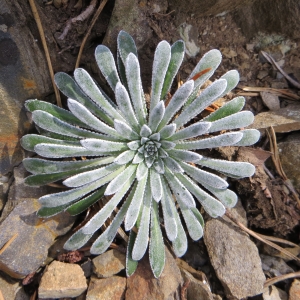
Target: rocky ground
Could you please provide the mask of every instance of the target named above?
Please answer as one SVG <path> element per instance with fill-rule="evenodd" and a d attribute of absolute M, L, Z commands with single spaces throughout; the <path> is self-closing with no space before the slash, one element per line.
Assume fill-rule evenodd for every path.
<path fill-rule="evenodd" d="M 57 191 L 55 187 L 30 188 L 24 185 L 24 178 L 28 175 L 21 164 L 1 177 L 2 198 L 0 202 L 0 299 L 91 299 L 182 299 L 273 299 L 300 299 L 299 263 L 300 246 L 299 225 L 300 216 L 299 203 L 300 179 L 300 95 L 299 91 L 300 69 L 299 41 L 279 34 L 258 33 L 250 39 L 243 34 L 235 22 L 233 13 L 222 14 L 212 17 L 195 18 L 193 14 L 189 15 L 179 24 L 175 12 L 169 9 L 167 1 L 139 1 L 138 5 L 130 6 L 131 1 L 109 1 L 89 36 L 79 65 L 85 68 L 105 86 L 95 67 L 93 53 L 97 44 L 104 43 L 114 50 L 117 31 L 124 29 L 131 33 L 137 42 L 141 64 L 144 90 L 149 92 L 153 54 L 155 47 L 162 38 L 172 43 L 181 38 L 186 42 L 186 57 L 179 73 L 178 81 L 185 80 L 197 62 L 206 51 L 215 48 L 221 49 L 223 61 L 214 77 L 218 77 L 230 69 L 238 69 L 241 77 L 239 86 L 229 95 L 217 102 L 218 106 L 237 95 L 246 96 L 246 108 L 255 114 L 255 121 L 252 127 L 260 130 L 262 134 L 260 141 L 252 148 L 227 147 L 210 153 L 216 157 L 250 162 L 256 166 L 256 174 L 251 178 L 230 181 L 231 188 L 239 195 L 240 202 L 231 212 L 233 218 L 207 219 L 204 238 L 197 242 L 190 241 L 188 253 L 180 259 L 174 257 L 170 246 L 166 244 L 167 257 L 166 266 L 160 279 L 154 279 L 146 257 L 142 260 L 135 274 L 129 278 L 124 275 L 126 241 L 119 235 L 108 252 L 96 257 L 89 254 L 89 244 L 79 251 L 67 252 L 62 248 L 64 243 L 87 216 L 83 215 L 76 218 L 63 214 L 51 219 L 39 219 L 35 214 L 40 196 Z M 68 20 L 78 17 L 88 6 L 84 1 L 60 1 L 46 2 L 38 1 L 38 8 L 44 22 L 46 36 L 55 72 L 62 71 L 72 74 L 78 51 L 95 10 L 83 20 L 72 24 L 69 32 L 65 31 Z M 236 222 L 258 233 L 255 237 L 241 229 Z M 55 102 L 52 92 L 42 98 Z M 267 52 L 274 59 L 273 63 L 264 56 L 262 51 Z M 276 248 L 265 243 L 270 241 L 283 248 Z"/>

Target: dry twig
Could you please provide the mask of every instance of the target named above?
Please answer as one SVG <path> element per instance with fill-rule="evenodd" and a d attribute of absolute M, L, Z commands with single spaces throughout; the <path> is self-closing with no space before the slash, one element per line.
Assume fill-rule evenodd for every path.
<path fill-rule="evenodd" d="M 49 71 L 53 87 L 56 97 L 57 105 L 60 107 L 62 107 L 61 98 L 58 90 L 55 84 L 54 79 L 54 74 L 51 61 L 50 55 L 48 49 L 44 32 L 40 18 L 35 4 L 34 0 L 29 0 L 29 1 L 34 18 L 36 22 L 41 39 L 42 43 L 45 53 Z"/>
<path fill-rule="evenodd" d="M 292 273 L 286 274 L 272 278 L 268 279 L 264 284 L 264 286 L 265 288 L 276 283 L 287 279 L 300 277 L 300 271 L 296 272 L 294 272 Z"/>
<path fill-rule="evenodd" d="M 8 248 L 17 237 L 18 235 L 18 233 L 15 233 L 5 244 L 0 250 L 0 255 Z"/>

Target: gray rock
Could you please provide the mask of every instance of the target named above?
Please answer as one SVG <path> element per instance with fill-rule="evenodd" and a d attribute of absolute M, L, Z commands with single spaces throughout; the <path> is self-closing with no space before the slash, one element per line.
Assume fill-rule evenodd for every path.
<path fill-rule="evenodd" d="M 293 273 L 294 271 L 290 266 L 286 264 L 284 260 L 282 258 L 261 254 L 260 257 L 261 257 L 262 265 L 263 270 L 269 274 L 273 277 L 279 276 L 290 273 Z"/>
<path fill-rule="evenodd" d="M 257 248 L 250 238 L 237 227 L 226 221 L 221 219 L 210 219 L 206 224 L 204 238 L 212 265 L 225 290 L 227 297 L 230 298 L 240 299 L 256 295 L 263 292 L 263 285 L 265 281 L 265 277 L 262 270 L 260 257 L 259 257 Z"/>
<path fill-rule="evenodd" d="M 93 271 L 95 275 L 100 278 L 106 278 L 114 275 L 120 272 L 121 270 L 125 269 L 126 263 L 126 255 L 115 249 L 106 252 L 98 256 L 92 260 L 93 266 Z"/>
<path fill-rule="evenodd" d="M 82 294 L 87 288 L 86 277 L 85 279 L 83 271 L 79 265 L 75 264 L 70 264 L 57 261 L 53 261 L 46 269 L 42 276 L 38 291 L 39 298 L 57 298 L 72 297 L 76 297 Z"/>
<path fill-rule="evenodd" d="M 113 276 L 109 278 L 100 279 L 94 278 L 96 277 L 91 278 L 86 298 L 86 300 L 123 300 L 124 298 L 126 287 L 126 278 L 117 276 Z"/>

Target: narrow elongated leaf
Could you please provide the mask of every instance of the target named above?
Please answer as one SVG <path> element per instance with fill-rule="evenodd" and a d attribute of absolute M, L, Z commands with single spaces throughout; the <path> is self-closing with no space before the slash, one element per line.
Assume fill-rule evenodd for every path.
<path fill-rule="evenodd" d="M 212 103 L 223 93 L 226 88 L 227 82 L 225 79 L 219 79 L 214 82 L 201 93 L 200 96 L 195 99 L 192 103 L 186 106 L 186 107 L 180 115 L 174 121 L 178 128 L 182 126 L 196 116 Z"/>
<path fill-rule="evenodd" d="M 64 205 L 56 207 L 50 207 L 52 208 L 46 207 L 42 207 L 37 211 L 37 215 L 41 218 L 46 218 L 54 216 L 64 211 L 69 205 L 70 204 L 65 204 L 67 205 Z"/>
<path fill-rule="evenodd" d="M 161 99 L 162 99 L 161 94 L 165 76 L 168 69 L 169 64 L 171 56 L 171 48 L 168 42 L 164 41 L 161 41 L 157 46 L 156 50 L 155 50 L 153 66 L 152 71 L 152 81 L 151 85 L 152 89 L 150 104 L 150 113 Z"/>
<path fill-rule="evenodd" d="M 248 111 L 243 111 L 231 115 L 221 119 L 215 121 L 211 123 L 211 127 L 209 128 L 209 132 L 214 132 L 224 130 L 228 130 L 240 128 L 245 127 L 251 124 L 254 120 L 254 116 L 252 112 Z"/>
<path fill-rule="evenodd" d="M 161 175 L 154 170 L 152 169 L 150 169 L 150 181 L 151 191 L 152 197 L 153 197 L 155 201 L 159 202 L 162 196 L 162 188 Z"/>
<path fill-rule="evenodd" d="M 240 76 L 239 78 L 239 74 L 237 70 L 231 70 L 221 76 L 221 79 L 225 79 L 227 82 L 227 86 L 221 97 L 222 97 L 235 88 L 239 82 Z"/>
<path fill-rule="evenodd" d="M 99 158 L 87 160 L 75 161 L 54 161 L 46 160 L 38 158 L 26 158 L 23 160 L 23 164 L 26 170 L 34 174 L 41 174 L 45 173 L 45 174 L 61 172 L 67 171 L 84 169 L 88 167 L 94 167 L 103 165 L 108 164 L 114 161 L 115 156 L 110 156 L 112 157 Z"/>
<path fill-rule="evenodd" d="M 258 130 L 254 129 L 247 129 L 240 131 L 243 135 L 242 139 L 238 142 L 233 145 L 235 146 L 249 146 L 254 144 L 258 141 L 260 137 L 260 133 Z"/>
<path fill-rule="evenodd" d="M 236 194 L 232 191 L 228 189 L 224 190 L 215 189 L 215 188 L 209 186 L 205 186 L 206 189 L 210 191 L 213 195 L 219 199 L 226 208 L 231 208 L 235 206 L 237 202 L 238 198 Z"/>
<path fill-rule="evenodd" d="M 198 122 L 178 131 L 174 135 L 169 138 L 169 140 L 174 141 L 176 141 L 182 139 L 187 139 L 191 138 L 196 137 L 205 133 L 208 133 L 210 129 L 212 123 L 208 122 Z"/>
<path fill-rule="evenodd" d="M 67 74 L 62 72 L 57 72 L 54 77 L 56 85 L 57 85 L 61 92 L 69 98 L 74 99 L 82 104 L 95 115 L 105 122 L 110 125 L 113 125 L 113 120 L 106 114 L 83 92 L 79 86 L 72 77 Z"/>
<path fill-rule="evenodd" d="M 213 137 L 195 141 L 178 143 L 175 148 L 176 149 L 192 150 L 201 149 L 216 148 L 214 147 L 230 146 L 235 144 L 240 141 L 243 135 L 241 132 L 230 132 Z"/>
<path fill-rule="evenodd" d="M 63 247 L 65 249 L 69 251 L 75 250 L 79 249 L 85 245 L 92 236 L 92 234 L 84 234 L 83 232 L 83 228 L 81 228 L 70 237 L 66 242 Z"/>
<path fill-rule="evenodd" d="M 174 134 L 176 129 L 176 125 L 174 124 L 169 124 L 171 125 L 167 125 L 161 129 L 159 133 L 162 140 L 163 139 L 168 138 Z"/>
<path fill-rule="evenodd" d="M 139 163 L 136 174 L 136 177 L 138 181 L 142 180 L 147 173 L 148 172 L 148 168 L 145 162 L 146 161 L 143 161 Z"/>
<path fill-rule="evenodd" d="M 125 64 L 126 59 L 129 54 L 132 53 L 137 56 L 137 49 L 134 41 L 132 37 L 126 32 L 122 30 L 121 30 L 118 35 L 117 41 L 118 51 L 123 62 Z"/>
<path fill-rule="evenodd" d="M 130 231 L 128 245 L 127 244 L 126 261 L 126 274 L 128 277 L 132 275 L 135 271 L 138 265 L 138 261 L 133 260 L 132 257 L 132 251 L 136 238 L 136 234 L 134 231 Z"/>
<path fill-rule="evenodd" d="M 165 111 L 164 101 L 161 101 L 157 103 L 157 104 L 151 111 L 149 116 L 149 120 L 148 124 L 149 128 L 153 131 L 156 131 L 157 128 L 164 115 Z"/>
<path fill-rule="evenodd" d="M 117 132 L 122 136 L 127 139 L 132 140 L 136 140 L 140 138 L 140 136 L 128 125 L 124 122 L 117 120 L 114 121 L 114 126 Z"/>
<path fill-rule="evenodd" d="M 95 52 L 95 56 L 97 64 L 103 75 L 113 91 L 115 91 L 115 88 L 118 82 L 120 82 L 120 81 L 115 63 L 114 58 L 111 52 L 107 47 L 103 45 L 99 45 L 98 47 L 97 45 Z"/>
<path fill-rule="evenodd" d="M 177 150 L 171 149 L 173 150 L 168 150 L 168 154 L 173 158 L 180 161 L 191 162 L 196 162 L 202 158 L 203 157 L 199 154 L 195 152 L 184 150 Z"/>
<path fill-rule="evenodd" d="M 143 89 L 142 90 L 142 85 L 140 75 L 140 68 L 138 60 L 136 56 L 132 53 L 131 53 L 127 56 L 125 66 L 126 72 L 126 76 L 130 93 L 130 94 L 136 115 L 139 123 L 141 125 L 145 124 L 146 120 L 146 114 L 147 112 Z"/>
<path fill-rule="evenodd" d="M 163 270 L 165 263 L 165 251 L 162 233 L 160 227 L 159 221 L 158 206 L 157 202 L 153 201 L 152 204 L 153 204 L 151 212 L 150 242 L 149 249 L 149 255 L 150 265 L 153 273 L 156 278 L 158 278 L 161 274 Z"/>
<path fill-rule="evenodd" d="M 23 136 L 20 141 L 23 148 L 28 151 L 34 151 L 34 147 L 38 144 L 44 143 L 49 144 L 55 144 L 69 146 L 81 146 L 80 142 L 78 141 L 67 141 L 56 139 L 51 138 L 40 135 L 34 134 L 28 134 L 24 136 Z"/>
<path fill-rule="evenodd" d="M 190 208 L 190 209 L 194 215 L 197 219 L 200 224 L 201 224 L 202 228 L 204 227 L 204 220 L 201 214 L 197 208 Z"/>
<path fill-rule="evenodd" d="M 212 122 L 223 118 L 238 112 L 244 107 L 245 103 L 245 98 L 243 97 L 237 97 L 226 103 L 221 107 L 204 118 L 203 121 L 208 121 Z"/>
<path fill-rule="evenodd" d="M 96 139 L 90 138 L 92 139 L 88 139 L 82 140 L 80 141 L 83 147 L 84 147 L 89 150 L 99 152 L 97 153 L 106 152 L 110 152 L 123 151 L 128 149 L 127 144 L 125 143 L 119 142 L 115 142 L 98 139 Z"/>
<path fill-rule="evenodd" d="M 148 173 L 145 177 L 138 182 L 136 190 L 130 205 L 128 209 L 126 214 L 124 224 L 126 232 L 127 231 L 131 229 L 135 224 L 137 220 L 141 205 L 143 200 L 147 182 L 148 178 Z"/>
<path fill-rule="evenodd" d="M 114 161 L 115 163 L 120 165 L 125 164 L 131 161 L 135 157 L 136 153 L 136 151 L 129 150 L 122 152 L 119 156 L 118 155 Z"/>
<path fill-rule="evenodd" d="M 183 171 L 182 167 L 180 165 L 177 161 L 170 157 L 167 157 L 163 159 L 164 162 L 167 167 L 174 173 L 182 173 Z"/>
<path fill-rule="evenodd" d="M 162 89 L 161 98 L 161 99 L 165 99 L 167 95 L 171 88 L 172 83 L 178 71 L 183 60 L 184 55 L 185 51 L 185 45 L 183 41 L 181 40 L 177 40 L 171 47 L 171 56 L 167 71 L 165 77 Z"/>
<path fill-rule="evenodd" d="M 177 235 L 175 239 L 172 243 L 173 250 L 176 256 L 179 257 L 183 256 L 186 253 L 188 245 L 187 237 L 184 229 L 177 211 L 174 213 L 177 229 Z"/>
<path fill-rule="evenodd" d="M 207 157 L 203 157 L 200 161 L 197 162 L 198 165 L 204 166 L 218 171 L 224 173 L 233 175 L 237 177 L 251 177 L 254 173 L 255 171 L 255 167 L 251 164 L 246 162 L 236 162 L 223 160 L 206 158 Z"/>
<path fill-rule="evenodd" d="M 47 137 L 56 139 L 66 141 L 78 141 L 78 138 L 76 138 L 59 134 L 46 130 L 42 128 L 35 124 L 35 128 L 37 129 L 38 133 L 42 135 Z"/>
<path fill-rule="evenodd" d="M 134 245 L 132 252 L 132 258 L 135 260 L 140 260 L 144 255 L 146 251 L 148 244 L 149 235 L 150 215 L 151 208 L 152 204 L 152 200 L 150 187 L 148 182 L 146 187 L 145 194 L 143 198 L 142 212 L 140 222 L 138 229 L 138 233 Z"/>

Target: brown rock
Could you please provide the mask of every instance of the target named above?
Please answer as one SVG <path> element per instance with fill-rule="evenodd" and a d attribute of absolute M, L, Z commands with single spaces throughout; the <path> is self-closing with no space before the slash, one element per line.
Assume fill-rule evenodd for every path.
<path fill-rule="evenodd" d="M 136 272 L 130 277 L 127 280 L 126 300 L 159 300 L 176 299 L 179 297 L 181 284 L 183 284 L 183 280 L 181 276 L 180 271 L 174 259 L 166 247 L 166 261 L 164 269 L 161 275 L 157 280 L 154 276 L 150 267 L 149 260 L 146 255 L 139 263 Z"/>
<path fill-rule="evenodd" d="M 86 298 L 86 300 L 120 300 L 124 299 L 125 292 L 126 286 L 126 278 L 121 277 L 117 276 L 111 276 L 113 277 L 102 279 L 92 278 L 90 282 Z"/>
<path fill-rule="evenodd" d="M 300 298 L 300 281 L 299 279 L 295 279 L 292 284 L 289 291 L 289 300 L 299 300 Z"/>
<path fill-rule="evenodd" d="M 92 260 L 93 264 L 93 271 L 97 276 L 99 278 L 106 278 L 114 275 L 120 272 L 121 270 L 125 269 L 126 263 L 126 258 L 125 254 L 124 254 L 119 251 L 115 249 L 106 252 L 98 256 Z"/>
<path fill-rule="evenodd" d="M 85 279 L 83 271 L 79 265 L 73 264 L 69 264 L 56 261 L 53 261 L 47 268 L 43 275 L 41 279 L 40 285 L 38 290 L 39 298 L 55 298 L 72 297 L 76 297 L 83 293 L 87 288 L 86 277 Z"/>

